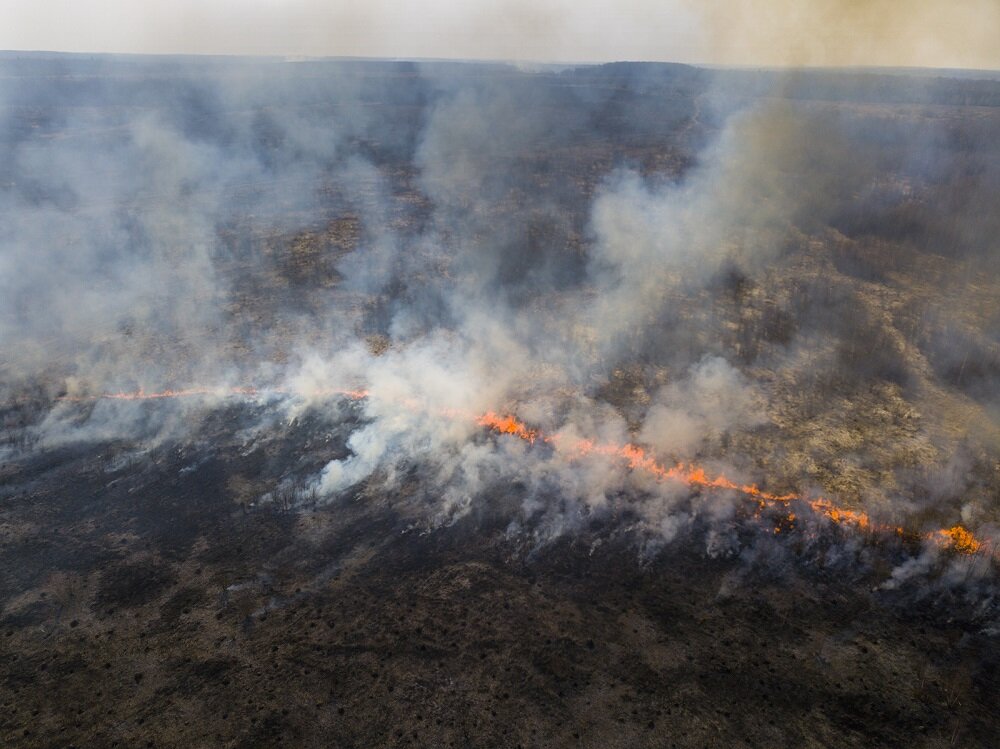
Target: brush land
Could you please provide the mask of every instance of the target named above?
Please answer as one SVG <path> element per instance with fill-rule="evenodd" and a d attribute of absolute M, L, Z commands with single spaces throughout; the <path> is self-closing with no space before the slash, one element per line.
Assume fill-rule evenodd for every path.
<path fill-rule="evenodd" d="M 710 71 L 678 65 L 619 64 L 565 69 L 426 63 L 4 55 L 0 57 L 3 241 L 0 386 L 0 742 L 7 746 L 976 747 L 1000 745 L 1000 611 L 992 553 L 927 552 L 918 534 L 962 523 L 988 543 L 1000 521 L 1000 80 L 930 74 Z M 445 523 L 427 523 L 439 491 L 417 460 L 390 487 L 378 471 L 330 499 L 310 488 L 328 463 L 350 457 L 349 437 L 370 419 L 359 402 L 313 405 L 285 420 L 266 403 L 230 399 L 178 411 L 171 402 L 129 403 L 128 430 L 111 429 L 97 402 L 59 402 L 68 393 L 115 392 L 138 371 L 166 386 L 197 386 L 208 371 L 276 371 L 340 335 L 364 341 L 376 360 L 406 346 L 398 323 L 445 325 L 456 313 L 428 291 L 451 286 L 532 314 L 533 334 L 584 353 L 587 377 L 556 399 L 610 408 L 634 436 L 643 434 L 657 400 L 709 356 L 722 358 L 752 393 L 754 419 L 717 421 L 706 405 L 697 434 L 664 456 L 733 467 L 775 492 L 814 492 L 914 535 L 900 539 L 823 522 L 799 529 L 738 510 L 713 518 L 714 493 L 694 490 L 674 506 L 692 520 L 663 544 L 649 543 L 648 518 L 628 491 L 566 532 L 551 532 L 566 498 L 553 490 L 545 518 L 524 509 L 539 498 L 517 476 L 480 489 L 470 510 Z M 730 216 L 710 252 L 642 271 L 652 290 L 610 345 L 592 318 L 566 319 L 566 297 L 606 299 L 592 256 L 608 229 L 594 216 L 621 195 L 653 200 L 676 189 L 698 225 L 702 192 L 683 192 L 706 172 L 711 209 Z M 358 263 L 396 240 L 396 274 L 378 288 L 359 283 Z M 109 255 L 136 259 L 141 274 L 101 270 Z M 535 363 L 540 380 L 555 363 L 543 354 Z M 86 154 L 108 154 L 98 173 Z M 482 432 L 478 446 L 510 438 Z M 516 411 L 520 397 L 494 407 Z"/>

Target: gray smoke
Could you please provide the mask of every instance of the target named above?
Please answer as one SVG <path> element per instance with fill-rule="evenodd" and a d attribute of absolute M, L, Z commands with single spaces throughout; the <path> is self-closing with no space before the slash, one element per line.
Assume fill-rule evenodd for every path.
<path fill-rule="evenodd" d="M 886 153 L 880 116 L 836 106 L 836 96 L 867 96 L 860 83 L 664 69 L 523 72 L 504 67 L 333 65 L 222 62 L 210 71 L 143 62 L 151 88 L 76 93 L 87 106 L 63 106 L 64 91 L 29 91 L 16 76 L 3 83 L 5 189 L 0 194 L 0 341 L 8 355 L 0 373 L 9 400 L 38 385 L 50 397 L 197 387 L 210 393 L 149 406 L 119 400 L 58 401 L 33 428 L 42 445 L 79 441 L 182 439 L 235 388 L 260 387 L 271 414 L 245 433 L 250 442 L 313 410 L 341 417 L 341 390 L 365 389 L 345 455 L 305 478 L 310 495 L 335 503 L 355 489 L 416 498 L 400 510 L 425 530 L 488 511 L 501 486 L 514 501 L 509 529 L 543 541 L 613 520 L 642 534 L 650 553 L 685 529 L 706 521 L 711 554 L 738 554 L 735 516 L 746 499 L 726 492 L 694 497 L 688 488 L 630 468 L 620 455 L 569 450 L 568 445 L 640 443 L 665 465 L 695 460 L 713 475 L 798 490 L 832 486 L 846 493 L 871 485 L 889 487 L 871 505 L 887 517 L 915 512 L 914 474 L 880 468 L 928 460 L 943 467 L 929 486 L 933 499 L 986 528 L 996 509 L 958 496 L 988 487 L 980 467 L 995 454 L 995 329 L 975 329 L 960 343 L 945 330 L 970 327 L 932 299 L 911 310 L 881 298 L 905 262 L 926 262 L 913 191 L 958 183 L 936 127 L 902 132 L 904 147 Z M 940 271 L 945 285 L 986 264 L 996 248 L 986 217 L 954 229 L 955 268 Z M 864 388 L 877 394 L 895 456 L 843 429 L 844 402 L 865 404 Z M 555 441 L 490 436 L 477 419 L 487 411 L 513 415 Z M 944 423 L 960 402 L 978 421 L 962 465 L 950 463 L 956 440 Z M 924 430 L 905 431 L 907 402 L 939 395 L 952 399 Z M 964 197 L 981 203 L 996 187 L 995 155 Z M 878 236 L 870 216 L 893 216 L 901 236 Z M 673 132 L 672 151 L 648 146 Z M 33 119 L 33 107 L 55 111 L 49 121 Z M 925 333 L 910 320 L 939 320 Z"/>

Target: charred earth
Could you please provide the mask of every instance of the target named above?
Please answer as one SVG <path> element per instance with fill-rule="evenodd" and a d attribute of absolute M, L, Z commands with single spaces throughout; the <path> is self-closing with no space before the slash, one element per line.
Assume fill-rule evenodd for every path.
<path fill-rule="evenodd" d="M 985 74 L 928 71 L 754 72 L 637 64 L 531 69 L 482 64 L 4 55 L 2 85 L 0 372 L 0 741 L 4 746 L 993 747 L 1000 745 L 1000 606 L 996 594 L 1000 504 L 1000 137 L 1000 80 Z"/>

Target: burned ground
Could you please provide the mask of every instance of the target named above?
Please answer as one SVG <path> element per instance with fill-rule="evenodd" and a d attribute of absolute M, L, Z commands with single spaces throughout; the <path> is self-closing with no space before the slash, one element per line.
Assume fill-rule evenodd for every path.
<path fill-rule="evenodd" d="M 1000 520 L 1000 429 L 997 425 L 1000 295 L 995 197 L 1000 193 L 1000 84 L 987 78 L 802 73 L 793 76 L 631 64 L 525 71 L 502 65 L 5 57 L 3 215 L 115 216 L 114 223 L 50 225 L 46 240 L 78 249 L 84 229 L 105 232 L 126 249 L 99 248 L 95 264 L 151 254 L 154 270 L 185 259 L 191 245 L 208 240 L 212 284 L 197 286 L 201 271 L 146 290 L 150 309 L 107 319 L 85 308 L 46 323 L 47 287 L 7 281 L 0 331 L 11 356 L 0 362 L 0 741 L 9 746 L 722 746 L 995 747 L 1000 740 L 996 576 L 993 548 L 969 555 L 927 548 L 926 534 L 964 522 L 988 545 Z M 421 460 L 379 466 L 346 489 L 325 496 L 315 485 L 324 467 L 351 456 L 350 437 L 375 419 L 357 399 L 334 396 L 299 407 L 273 396 L 122 402 L 98 397 L 154 382 L 160 388 L 200 387 L 207 372 L 241 388 L 292 363 L 305 343 L 321 351 L 352 335 L 378 360 L 407 347 L 406 331 L 461 327 L 450 289 L 473 279 L 462 291 L 489 309 L 534 309 L 541 342 L 561 341 L 586 354 L 584 376 L 556 407 L 583 396 L 617 414 L 635 440 L 658 397 L 709 356 L 729 362 L 760 399 L 763 418 L 709 426 L 680 458 L 760 477 L 767 492 L 821 493 L 901 535 L 736 508 L 707 488 L 673 501 L 672 511 L 694 519 L 663 539 L 641 522 L 649 487 L 625 486 L 599 511 L 582 510 L 554 484 L 538 495 L 525 476 L 502 475 L 476 494 L 465 513 L 438 520 L 442 488 Z M 573 293 L 600 302 L 593 203 L 636 174 L 638 197 L 678 188 L 705 163 L 734 111 L 774 106 L 778 146 L 750 131 L 771 170 L 725 173 L 756 211 L 797 198 L 795 211 L 733 228 L 718 263 L 653 269 L 663 293 L 606 347 L 586 319 L 566 319 L 559 302 Z M 36 173 L 48 149 L 116 154 L 125 129 L 152 120 L 213 167 L 252 160 L 255 172 L 182 175 L 175 194 L 154 179 L 137 192 L 80 194 L 71 159 L 55 162 L 70 177 Z M 398 242 L 376 284 L 356 268 Z M 479 448 L 517 439 L 483 429 L 469 439 Z M 160 203 L 180 208 L 158 240 Z M 493 407 L 514 412 L 526 398 L 515 391 Z M 328 151 L 312 148 L 327 128 L 338 133 Z M 189 215 L 206 220 L 204 233 L 183 233 Z M 1 234 L 10 245 L 28 240 L 15 227 Z M 96 274 L 110 298 L 118 277 Z"/>
<path fill-rule="evenodd" d="M 244 456 L 220 434 L 211 434 L 212 455 L 175 446 L 108 470 L 114 445 L 63 458 L 27 493 L 7 501 L 4 532 L 22 543 L 3 545 L 4 740 L 15 746 L 262 746 L 471 746 L 990 746 L 997 733 L 991 709 L 1000 693 L 995 637 L 982 632 L 983 599 L 970 606 L 945 590 L 917 601 L 911 593 L 874 590 L 891 548 L 841 566 L 763 536 L 752 546 L 756 560 L 705 557 L 694 533 L 643 564 L 630 537 L 606 528 L 538 548 L 506 535 L 503 492 L 485 510 L 449 528 L 421 533 L 399 514 L 399 497 L 357 493 L 320 508 L 246 507 L 222 479 L 223 473 L 253 473 L 262 483 L 276 477 L 256 455 Z"/>

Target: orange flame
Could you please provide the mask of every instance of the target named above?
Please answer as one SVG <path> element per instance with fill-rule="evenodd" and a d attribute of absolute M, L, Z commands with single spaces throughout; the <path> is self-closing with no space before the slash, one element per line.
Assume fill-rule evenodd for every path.
<path fill-rule="evenodd" d="M 560 435 L 548 436 L 524 424 L 511 415 L 499 416 L 492 411 L 477 419 L 478 423 L 497 433 L 512 435 L 531 443 L 538 441 L 551 444 L 577 457 L 583 457 L 593 454 L 622 459 L 631 470 L 645 472 L 660 480 L 676 480 L 693 487 L 736 491 L 757 502 L 760 507 L 801 501 L 809 505 L 814 512 L 838 524 L 854 526 L 863 531 L 875 531 L 906 535 L 902 527 L 874 523 L 867 513 L 838 506 L 824 497 L 808 498 L 797 493 L 777 494 L 762 490 L 755 484 L 739 484 L 722 475 L 710 477 L 703 467 L 681 463 L 668 467 L 658 462 L 643 448 L 630 442 L 622 445 L 596 443 L 592 440 L 578 439 L 565 446 Z M 926 533 L 922 537 L 942 548 L 952 549 L 963 554 L 972 554 L 981 550 L 985 545 L 963 526 L 957 525 L 951 528 Z M 794 524 L 797 516 L 790 511 L 783 520 L 790 526 Z M 775 533 L 781 533 L 781 528 L 776 526 Z"/>
<path fill-rule="evenodd" d="M 631 443 L 619 445 L 579 438 L 568 442 L 560 435 L 549 435 L 528 426 L 511 415 L 500 415 L 492 410 L 476 417 L 458 409 L 446 409 L 441 413 L 448 418 L 473 418 L 477 424 L 501 435 L 510 435 L 532 444 L 539 441 L 551 445 L 577 459 L 593 455 L 599 455 L 621 460 L 632 470 L 648 474 L 659 480 L 671 480 L 702 489 L 735 491 L 756 502 L 760 508 L 799 501 L 809 505 L 815 513 L 838 524 L 852 526 L 864 531 L 878 531 L 903 536 L 910 535 L 901 527 L 874 523 L 867 513 L 838 506 L 824 497 L 809 498 L 797 493 L 777 494 L 762 490 L 755 484 L 739 484 L 722 475 L 710 476 L 703 467 L 691 464 L 679 463 L 669 467 L 659 462 L 642 447 Z M 142 391 L 108 393 L 90 396 L 60 396 L 56 401 L 81 402 L 103 399 L 135 401 L 202 396 L 230 397 L 235 396 L 254 397 L 267 394 L 292 395 L 292 391 L 277 389 L 260 389 L 253 387 L 235 387 L 227 389 L 193 388 L 149 393 Z M 984 544 L 962 525 L 923 534 L 922 538 L 942 548 L 951 549 L 964 554 L 974 554 L 985 548 Z M 369 398 L 369 391 L 362 389 L 324 389 L 304 393 L 313 397 L 341 396 L 354 400 Z M 783 520 L 783 526 L 792 527 L 796 519 L 794 512 L 788 512 Z M 405 406 L 415 408 L 419 404 L 407 402 Z M 777 526 L 774 533 L 780 533 L 782 528 Z"/>
<path fill-rule="evenodd" d="M 982 548 L 983 543 L 974 537 L 972 533 L 959 524 L 950 528 L 936 531 L 933 535 L 933 540 L 944 548 L 952 548 L 963 553 L 972 554 L 977 552 Z"/>
<path fill-rule="evenodd" d="M 534 443 L 538 435 L 537 431 L 529 428 L 511 416 L 501 417 L 491 411 L 489 411 L 477 418 L 477 422 L 480 426 L 484 426 L 497 433 L 513 435 L 530 443 Z"/>

